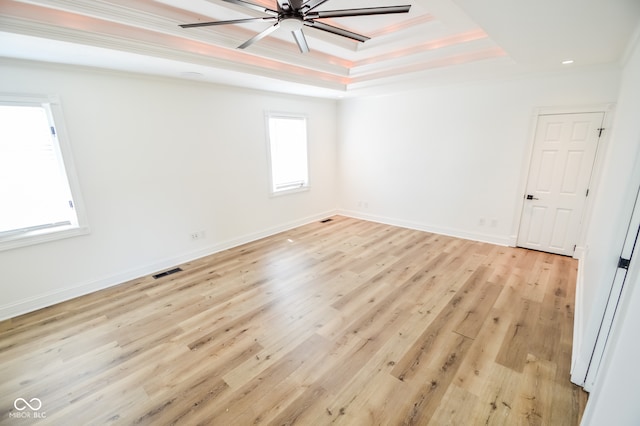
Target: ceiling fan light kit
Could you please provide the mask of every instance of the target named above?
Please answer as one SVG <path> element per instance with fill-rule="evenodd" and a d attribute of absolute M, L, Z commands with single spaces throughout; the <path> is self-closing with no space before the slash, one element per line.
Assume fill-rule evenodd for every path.
<path fill-rule="evenodd" d="M 269 22 L 275 22 L 274 24 L 240 45 L 238 49 L 244 49 L 280 28 L 290 31 L 302 54 L 310 51 L 302 29 L 306 26 L 361 42 L 368 41 L 369 37 L 341 28 L 318 21 L 317 19 L 390 14 L 401 13 L 408 13 L 411 5 L 374 7 L 350 9 L 314 11 L 318 7 L 329 0 L 277 0 L 277 10 L 271 9 L 243 0 L 221 0 L 270 15 L 265 17 L 236 19 L 232 20 L 194 23 L 179 25 L 183 28 L 190 28 L 264 21 Z"/>

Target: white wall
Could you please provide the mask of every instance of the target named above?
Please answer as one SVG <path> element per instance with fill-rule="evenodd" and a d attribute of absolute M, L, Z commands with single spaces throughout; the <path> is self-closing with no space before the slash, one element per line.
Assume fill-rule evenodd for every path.
<path fill-rule="evenodd" d="M 606 160 L 606 175 L 602 180 L 587 238 L 588 249 L 582 262 L 584 266 L 584 303 L 590 308 L 585 319 L 586 328 L 584 346 L 588 349 L 600 318 L 624 240 L 624 235 L 632 213 L 634 200 L 640 185 L 640 86 L 640 38 L 637 32 L 631 55 L 624 69 L 612 142 Z M 613 424 L 623 426 L 640 425 L 640 406 L 638 402 L 638 385 L 640 381 L 640 370 L 637 365 L 640 358 L 640 341 L 638 337 L 638 325 L 640 321 L 640 254 L 637 245 L 628 273 L 628 277 L 597 379 L 583 418 L 583 425 Z"/>
<path fill-rule="evenodd" d="M 574 351 L 575 357 L 573 378 L 579 384 L 588 366 L 602 316 L 605 308 L 609 290 L 612 283 L 638 187 L 640 176 L 633 178 L 637 169 L 634 165 L 634 160 L 640 152 L 640 127 L 637 122 L 640 111 L 640 56 L 637 52 L 638 48 L 637 36 L 631 43 L 631 53 L 623 71 L 619 99 L 613 125 L 610 130 L 610 142 L 604 158 L 603 174 L 596 191 L 590 224 L 585 241 L 585 250 L 580 267 L 577 296 L 583 309 L 576 322 Z"/>
<path fill-rule="evenodd" d="M 168 267 L 180 262 L 334 213 L 336 209 L 336 101 L 290 96 L 176 80 L 17 61 L 3 61 L 0 65 L 0 92 L 54 94 L 60 97 L 91 230 L 90 235 L 0 252 L 1 283 L 0 319 Z M 311 190 L 293 195 L 269 197 L 264 113 L 265 109 L 308 114 Z M 189 233 L 206 230 L 206 239 L 191 242 Z"/>
<path fill-rule="evenodd" d="M 417 88 L 413 91 L 377 97 L 350 99 L 340 103 L 340 145 L 338 154 L 340 167 L 340 203 L 346 214 L 445 234 L 508 245 L 515 244 L 526 175 L 536 108 L 548 107 L 581 106 L 616 102 L 619 81 L 619 69 L 610 67 L 587 70 L 575 70 L 561 73 L 440 88 Z"/>

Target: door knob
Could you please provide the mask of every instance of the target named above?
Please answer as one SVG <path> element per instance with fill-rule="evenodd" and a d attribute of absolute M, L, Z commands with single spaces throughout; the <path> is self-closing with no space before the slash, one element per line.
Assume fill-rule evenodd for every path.
<path fill-rule="evenodd" d="M 537 200 L 540 198 L 535 197 L 532 195 L 528 194 L 527 196 L 526 194 L 526 199 L 529 200 Z"/>

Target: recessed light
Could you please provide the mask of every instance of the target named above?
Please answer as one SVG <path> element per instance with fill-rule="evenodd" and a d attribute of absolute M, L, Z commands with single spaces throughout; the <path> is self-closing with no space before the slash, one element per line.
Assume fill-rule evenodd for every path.
<path fill-rule="evenodd" d="M 562 61 L 562 64 L 565 65 L 569 65 L 574 63 L 574 60 L 568 59 L 570 60 L 566 60 Z"/>

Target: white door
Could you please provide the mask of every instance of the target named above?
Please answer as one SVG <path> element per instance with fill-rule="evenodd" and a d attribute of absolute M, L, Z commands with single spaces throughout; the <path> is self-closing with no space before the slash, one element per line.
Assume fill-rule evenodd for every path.
<path fill-rule="evenodd" d="M 573 255 L 577 241 L 592 170 L 604 116 L 603 112 L 567 114 L 543 115 L 538 116 L 535 138 L 517 244 L 521 247 L 564 255 Z"/>

